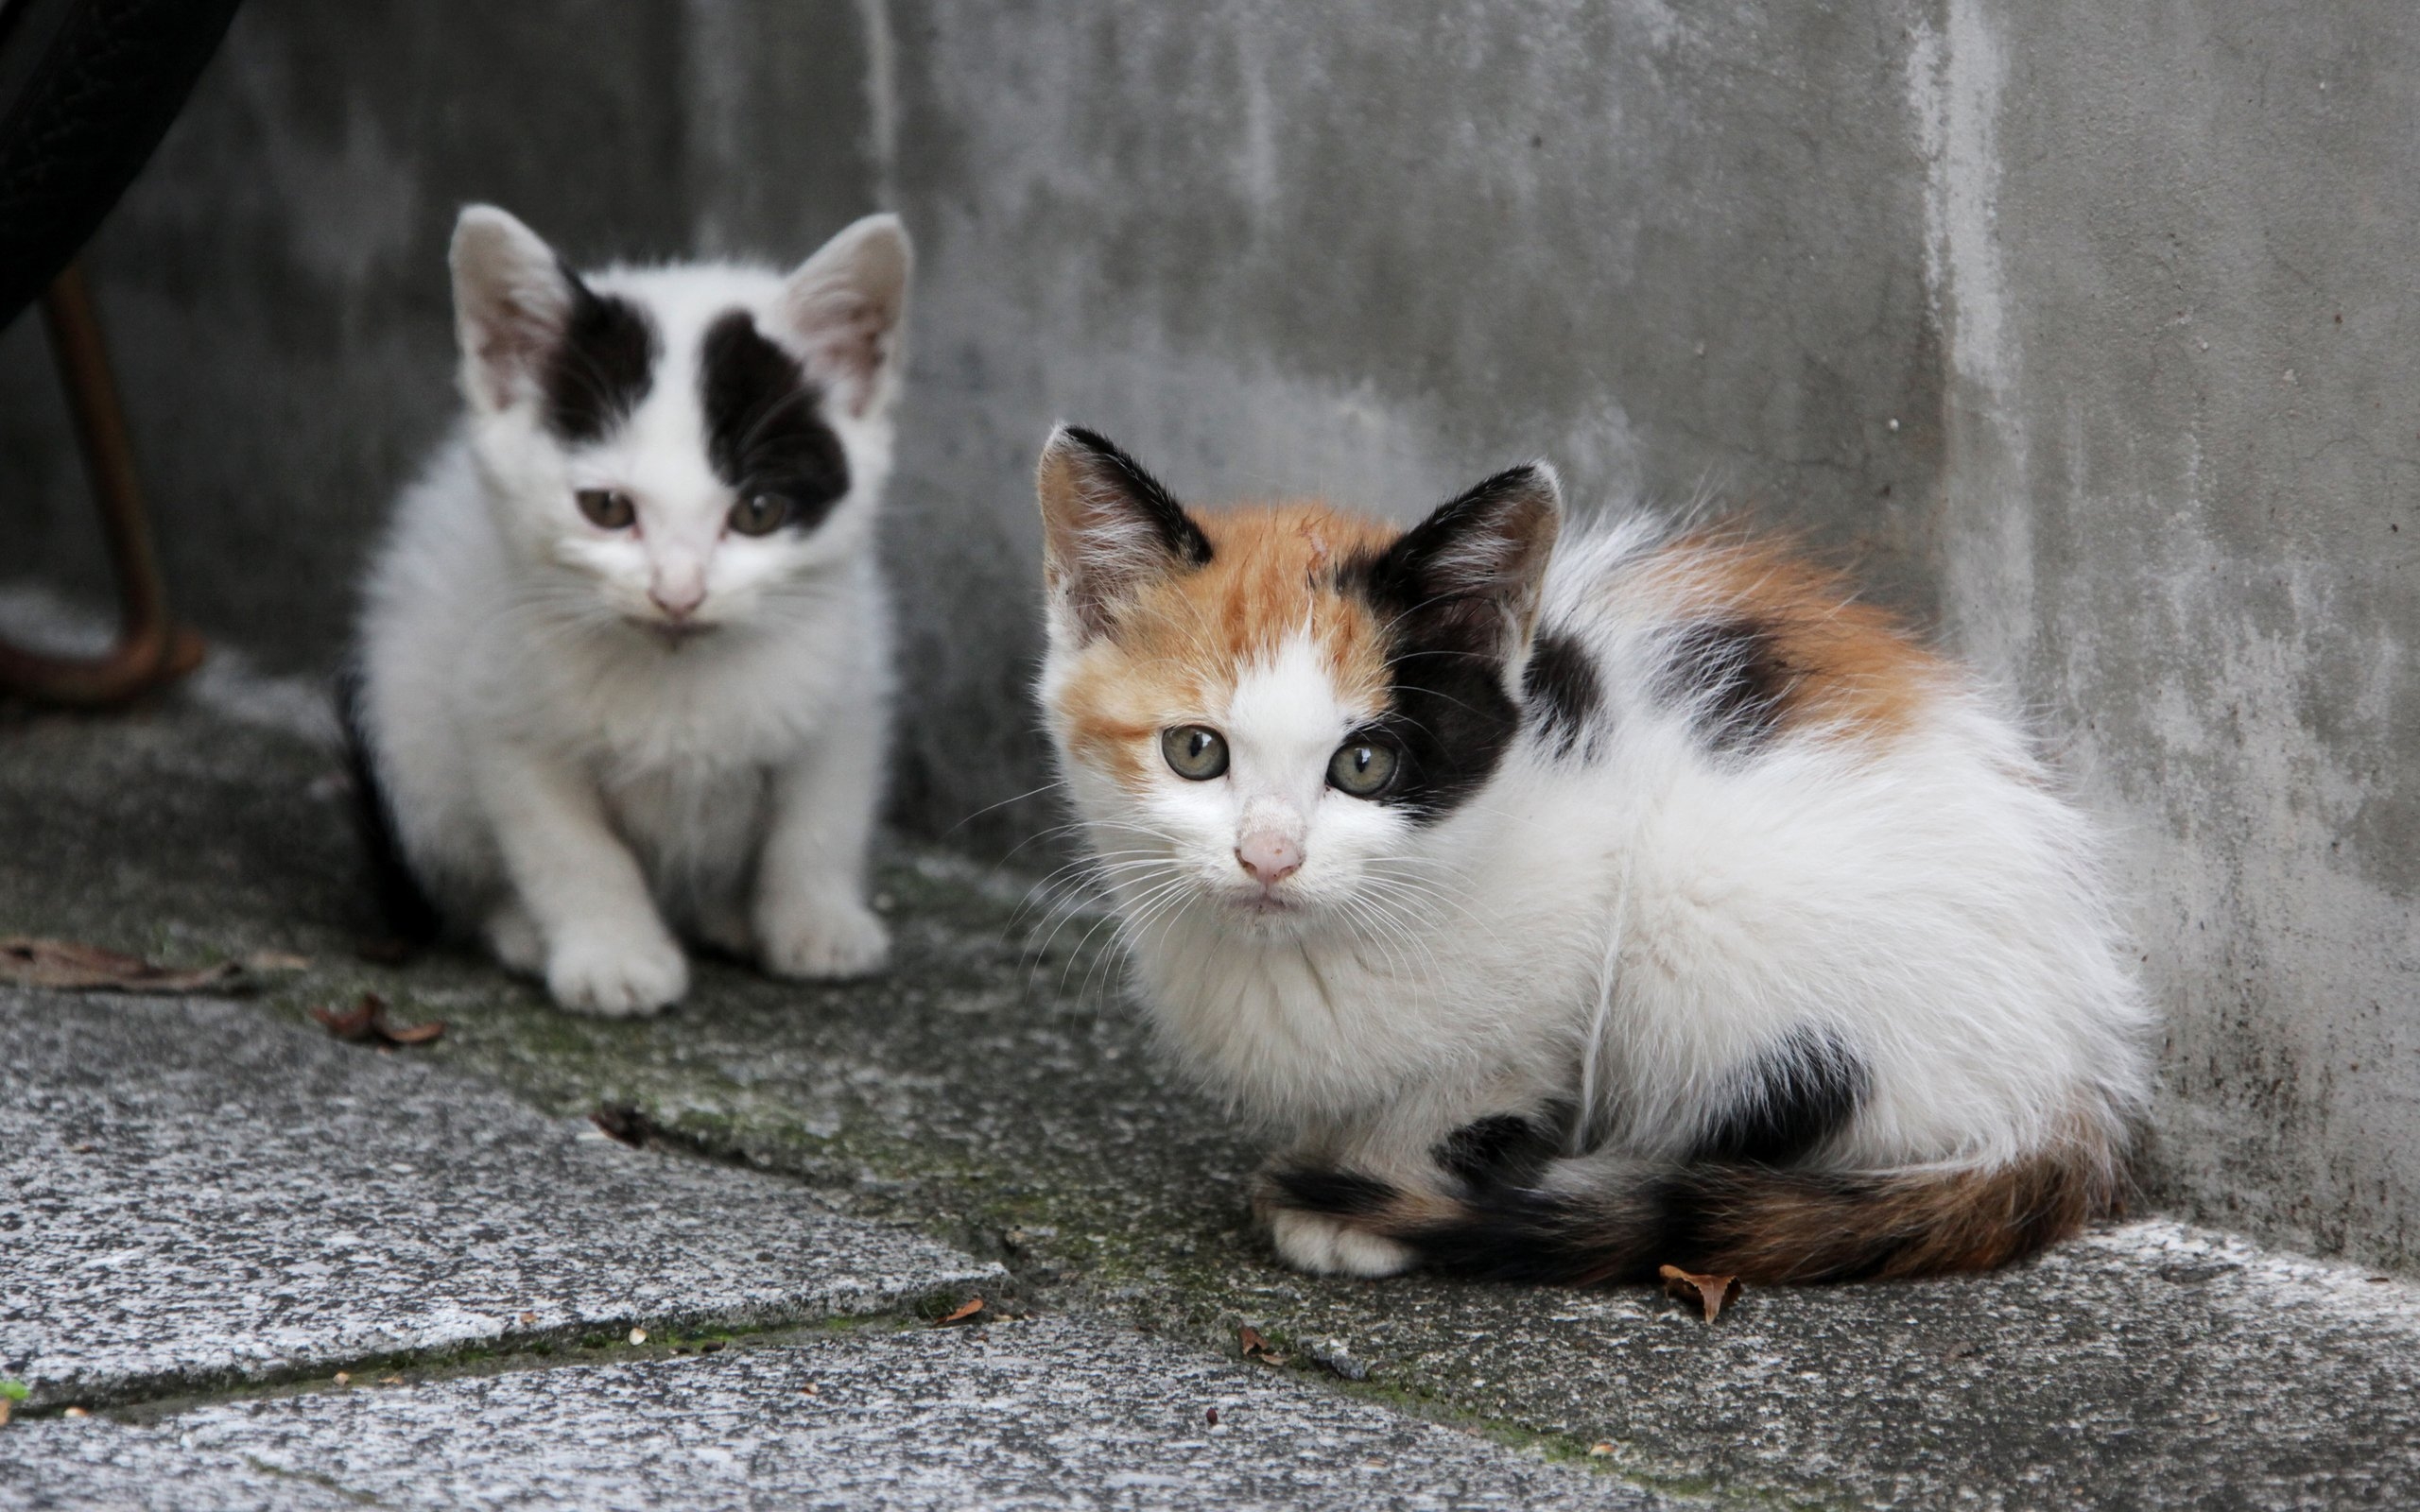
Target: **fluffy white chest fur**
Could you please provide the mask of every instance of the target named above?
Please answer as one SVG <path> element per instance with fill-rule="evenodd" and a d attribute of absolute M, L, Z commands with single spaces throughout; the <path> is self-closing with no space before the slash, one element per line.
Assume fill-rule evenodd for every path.
<path fill-rule="evenodd" d="M 858 222 L 789 276 L 721 265 L 572 276 L 536 236 L 499 212 L 474 207 L 457 233 L 455 269 L 468 419 L 403 499 L 367 580 L 352 723 L 400 857 L 447 921 L 481 936 L 508 965 L 543 975 L 564 1006 L 605 1014 L 654 1011 L 686 989 L 683 935 L 796 975 L 854 974 L 881 963 L 887 935 L 861 899 L 866 848 L 878 803 L 890 690 L 888 610 L 873 553 L 873 518 L 888 471 L 908 248 L 890 216 Z"/>
<path fill-rule="evenodd" d="M 1680 537 L 1644 518 L 1563 534 L 1551 473 L 1522 468 L 1484 483 L 1407 534 L 1314 505 L 1192 515 L 1098 437 L 1061 432 L 1042 469 L 1054 610 L 1042 698 L 1149 1007 L 1181 1063 L 1284 1142 L 1262 1195 L 1280 1252 L 1306 1267 L 1378 1273 L 1423 1262 L 1478 1274 L 1590 1280 L 1668 1261 L 1791 1280 L 1990 1265 L 2040 1246 L 2108 1206 L 2147 1081 L 2147 1023 L 2081 814 L 1975 679 L 1785 554 L 1742 537 Z"/>

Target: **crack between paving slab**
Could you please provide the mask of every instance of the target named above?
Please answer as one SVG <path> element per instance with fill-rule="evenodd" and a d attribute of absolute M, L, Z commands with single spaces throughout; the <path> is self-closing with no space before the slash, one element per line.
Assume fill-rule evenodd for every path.
<path fill-rule="evenodd" d="M 280 1399 L 326 1391 L 391 1391 L 449 1380 L 641 1361 L 702 1360 L 769 1347 L 857 1332 L 892 1332 L 930 1327 L 959 1293 L 942 1289 L 912 1307 L 871 1314 L 844 1314 L 755 1327 L 705 1327 L 690 1332 L 648 1327 L 648 1342 L 635 1346 L 611 1337 L 612 1331 L 594 1325 L 520 1336 L 506 1348 L 483 1346 L 367 1356 L 221 1383 L 160 1380 L 148 1394 L 101 1394 L 76 1400 L 60 1400 L 14 1414 L 16 1423 L 56 1418 L 79 1408 L 118 1421 L 148 1425 L 212 1404 Z M 347 1384 L 335 1382 L 338 1372 L 354 1378 Z"/>
<path fill-rule="evenodd" d="M 430 1349 L 386 1351 L 255 1372 L 166 1372 L 131 1377 L 99 1389 L 48 1395 L 40 1388 L 11 1415 L 15 1421 L 37 1420 L 78 1410 L 121 1416 L 176 1403 L 174 1410 L 322 1385 L 337 1389 L 332 1379 L 338 1371 L 356 1377 L 415 1373 L 424 1381 L 505 1368 L 549 1368 L 626 1359 L 672 1358 L 689 1350 L 709 1354 L 748 1342 L 859 1329 L 928 1326 L 973 1295 L 973 1286 L 953 1284 L 934 1287 L 906 1304 L 860 1314 L 825 1314 L 753 1322 L 711 1316 L 634 1317 L 507 1333 L 494 1339 Z M 622 1339 L 631 1329 L 644 1330 L 648 1342 L 632 1346 Z"/>

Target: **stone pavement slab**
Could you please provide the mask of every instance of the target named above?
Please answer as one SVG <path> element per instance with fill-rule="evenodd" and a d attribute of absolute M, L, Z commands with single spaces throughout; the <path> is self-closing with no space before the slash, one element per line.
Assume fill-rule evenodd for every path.
<path fill-rule="evenodd" d="M 1050 1318 L 975 1327 L 837 1335 L 697 1357 L 504 1371 L 385 1389 L 356 1387 L 208 1404 L 148 1422 L 46 1419 L 9 1430 L 0 1462 L 0 1500 L 27 1508 L 104 1506 L 179 1512 L 268 1505 L 424 1508 L 1638 1508 L 1660 1503 L 1607 1474 L 1542 1458 L 1305 1384 L 1283 1372 L 1217 1361 L 1201 1352 L 1080 1320 Z"/>
<path fill-rule="evenodd" d="M 1001 1279 L 998 1269 L 910 1232 L 837 1215 L 791 1182 L 619 1144 L 582 1122 L 549 1120 L 475 1080 L 224 1002 L 14 994 L 0 1003 L 0 1371 L 30 1385 L 30 1403 L 102 1400 L 287 1374 L 373 1358 L 651 1326 L 733 1328 L 889 1310 Z"/>

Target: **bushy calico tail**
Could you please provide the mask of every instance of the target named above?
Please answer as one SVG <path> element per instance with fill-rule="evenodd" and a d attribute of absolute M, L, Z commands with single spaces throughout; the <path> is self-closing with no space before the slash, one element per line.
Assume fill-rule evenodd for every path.
<path fill-rule="evenodd" d="M 406 860 L 394 828 L 391 810 L 367 743 L 360 716 L 361 679 L 358 670 L 349 667 L 338 675 L 336 690 L 337 710 L 344 737 L 353 792 L 355 826 L 365 863 L 370 899 L 376 911 L 375 922 L 361 945 L 365 954 L 398 957 L 427 947 L 438 939 L 441 924 L 440 913 Z"/>
<path fill-rule="evenodd" d="M 1321 1213 L 1411 1247 L 1432 1270 L 1474 1279 L 1582 1285 L 1652 1280 L 1663 1264 L 1767 1283 L 1849 1281 L 1990 1269 L 2031 1256 L 2117 1210 L 2122 1190 L 2116 1152 L 2105 1141 L 2079 1140 L 2011 1163 L 1986 1168 L 1857 1173 L 1713 1162 L 1656 1168 L 1598 1157 L 1449 1170 L 1445 1192 L 1419 1194 L 1342 1171 L 1299 1168 L 1272 1171 L 1263 1199 L 1276 1206 Z"/>

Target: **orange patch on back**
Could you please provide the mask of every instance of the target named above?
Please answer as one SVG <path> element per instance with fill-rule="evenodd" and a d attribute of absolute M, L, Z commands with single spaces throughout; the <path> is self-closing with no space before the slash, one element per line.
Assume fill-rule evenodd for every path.
<path fill-rule="evenodd" d="M 1246 671 L 1271 659 L 1290 638 L 1306 634 L 1320 652 L 1341 700 L 1381 708 L 1389 689 L 1384 627 L 1359 597 L 1336 591 L 1331 579 L 1337 562 L 1367 547 L 1384 547 L 1401 533 L 1392 526 L 1311 500 L 1188 512 L 1214 546 L 1210 563 L 1148 584 L 1116 608 L 1111 632 L 1082 648 L 1058 693 L 1058 707 L 1073 751 L 1130 787 L 1148 782 L 1159 731 L 1173 724 L 1217 720 L 1228 694 Z"/>
<path fill-rule="evenodd" d="M 1864 738 L 1888 741 L 1909 730 L 1925 704 L 1953 684 L 1950 664 L 1918 642 L 1894 613 L 1857 600 L 1842 576 L 1793 554 L 1780 543 L 1741 534 L 1698 532 L 1676 541 L 1657 552 L 1648 572 L 1677 595 L 1676 613 L 1717 615 L 1754 626 L 1770 639 L 1788 672 L 1777 690 L 1775 713 L 1781 729 L 1828 728 Z"/>

